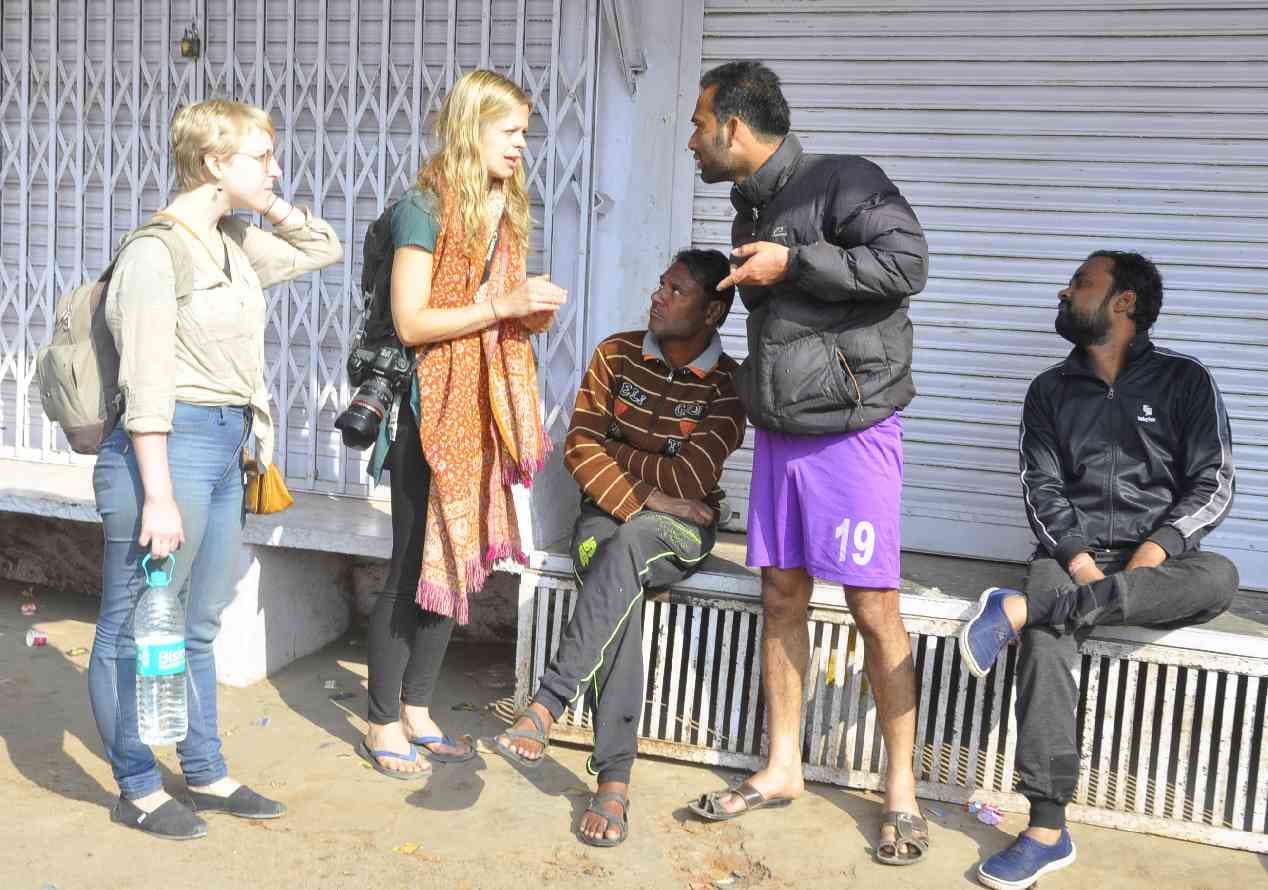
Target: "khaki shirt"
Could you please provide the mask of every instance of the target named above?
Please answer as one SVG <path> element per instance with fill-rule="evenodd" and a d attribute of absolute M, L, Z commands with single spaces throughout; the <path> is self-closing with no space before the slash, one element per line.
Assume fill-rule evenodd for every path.
<path fill-rule="evenodd" d="M 270 233 L 238 217 L 227 217 L 220 222 L 229 258 L 230 277 L 196 237 L 178 225 L 175 230 L 187 241 L 192 265 L 192 294 L 179 302 L 175 298 L 175 279 L 170 251 L 157 238 L 142 238 L 130 245 L 118 259 L 107 290 L 105 319 L 120 353 L 119 386 L 125 398 L 124 428 L 130 433 L 170 433 L 176 401 L 207 406 L 251 405 L 260 461 L 271 463 L 274 434 L 265 379 L 264 337 L 267 309 L 263 289 L 335 263 L 343 257 L 342 246 L 330 224 L 298 207 Z M 218 243 L 212 248 L 223 257 Z"/>

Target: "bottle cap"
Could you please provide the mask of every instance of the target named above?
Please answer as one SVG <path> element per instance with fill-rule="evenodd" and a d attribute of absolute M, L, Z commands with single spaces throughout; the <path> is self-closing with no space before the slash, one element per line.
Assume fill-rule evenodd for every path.
<path fill-rule="evenodd" d="M 167 587 L 171 582 L 176 562 L 174 554 L 169 554 L 163 562 L 163 567 L 151 568 L 151 555 L 147 554 L 142 561 L 141 566 L 146 575 L 148 587 Z"/>

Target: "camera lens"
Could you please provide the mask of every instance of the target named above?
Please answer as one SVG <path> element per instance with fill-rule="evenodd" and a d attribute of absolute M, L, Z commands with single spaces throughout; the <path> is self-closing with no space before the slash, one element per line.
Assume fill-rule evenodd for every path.
<path fill-rule="evenodd" d="M 336 420 L 334 426 L 341 431 L 343 443 L 348 448 L 363 449 L 372 446 L 378 436 L 380 425 L 393 399 L 393 389 L 383 377 L 371 376 L 355 393 L 348 408 Z"/>

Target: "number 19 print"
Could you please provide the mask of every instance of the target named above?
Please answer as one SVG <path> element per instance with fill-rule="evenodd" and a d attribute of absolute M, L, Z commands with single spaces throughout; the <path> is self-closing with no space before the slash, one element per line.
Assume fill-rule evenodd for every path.
<path fill-rule="evenodd" d="M 838 561 L 845 562 L 848 557 L 857 565 L 866 565 L 871 561 L 875 551 L 876 539 L 874 525 L 865 519 L 854 523 L 853 534 L 851 539 L 851 518 L 845 517 L 835 531 L 835 535 L 839 542 Z"/>

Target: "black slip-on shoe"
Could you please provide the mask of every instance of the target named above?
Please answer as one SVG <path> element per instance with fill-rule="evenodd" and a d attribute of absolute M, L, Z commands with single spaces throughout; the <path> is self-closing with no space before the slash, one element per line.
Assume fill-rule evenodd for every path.
<path fill-rule="evenodd" d="M 111 811 L 111 821 L 148 833 L 159 838 L 174 840 L 190 840 L 205 837 L 208 829 L 205 821 L 176 799 L 168 800 L 152 812 L 147 813 L 125 798 L 120 797 Z"/>
<path fill-rule="evenodd" d="M 189 791 L 192 808 L 195 812 L 220 812 L 247 819 L 274 819 L 283 816 L 287 811 L 286 806 L 279 802 L 266 798 L 243 785 L 230 795 L 222 796 Z"/>

